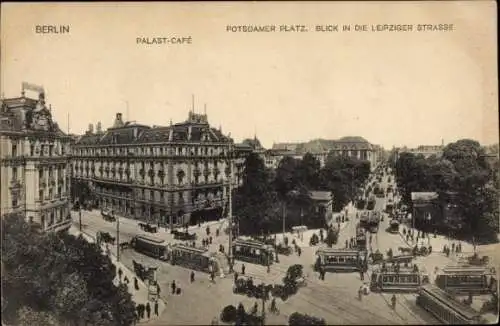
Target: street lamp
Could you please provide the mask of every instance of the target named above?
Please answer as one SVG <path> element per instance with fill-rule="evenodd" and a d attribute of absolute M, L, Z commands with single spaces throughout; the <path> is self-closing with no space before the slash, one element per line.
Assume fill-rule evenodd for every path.
<path fill-rule="evenodd" d="M 81 233 L 82 231 L 82 218 L 81 205 L 79 208 L 79 229 Z"/>
<path fill-rule="evenodd" d="M 233 162 L 234 154 L 232 145 L 232 141 L 230 138 L 228 154 L 227 156 L 229 164 L 230 169 L 229 178 L 229 193 L 228 199 L 229 203 L 228 208 L 228 213 L 229 235 L 229 245 L 228 249 L 229 263 L 229 273 L 233 272 L 233 264 L 234 266 L 233 255 L 232 245 L 233 237 L 233 229 L 232 196 L 233 170 Z"/>
<path fill-rule="evenodd" d="M 119 229 L 120 222 L 119 221 L 119 216 L 117 219 L 115 216 L 114 211 L 112 211 L 113 216 L 116 220 L 117 224 L 116 222 L 117 228 L 116 227 L 117 237 L 117 260 L 119 263 L 120 259 L 120 246 Z"/>

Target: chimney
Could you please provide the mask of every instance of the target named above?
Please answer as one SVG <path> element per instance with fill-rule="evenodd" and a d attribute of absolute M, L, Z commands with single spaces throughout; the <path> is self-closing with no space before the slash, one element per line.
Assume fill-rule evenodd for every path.
<path fill-rule="evenodd" d="M 101 134 L 102 132 L 102 127 L 101 122 L 98 122 L 96 128 L 97 129 L 96 132 L 97 134 Z"/>
<path fill-rule="evenodd" d="M 89 124 L 88 129 L 89 134 L 93 134 L 94 130 L 93 128 L 93 124 Z"/>
<path fill-rule="evenodd" d="M 191 139 L 192 126 L 190 124 L 188 127 L 188 140 L 192 140 Z"/>

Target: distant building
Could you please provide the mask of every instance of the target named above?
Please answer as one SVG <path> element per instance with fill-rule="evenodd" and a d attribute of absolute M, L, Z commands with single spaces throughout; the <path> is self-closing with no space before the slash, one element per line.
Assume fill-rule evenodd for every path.
<path fill-rule="evenodd" d="M 411 197 L 413 209 L 412 214 L 413 218 L 420 223 L 435 225 L 452 225 L 459 228 L 463 220 L 457 208 L 456 201 L 457 203 L 456 193 L 450 192 L 443 194 L 448 198 L 440 198 L 438 193 L 434 192 L 412 192 Z"/>
<path fill-rule="evenodd" d="M 71 217 L 69 211 L 70 181 L 69 176 L 70 168 L 70 149 L 71 137 L 65 134 L 52 118 L 51 107 L 47 107 L 44 88 L 24 82 L 21 97 L 4 99 L 0 100 L 0 215 L 12 213 L 23 213 L 28 220 L 38 224 L 46 231 L 57 231 L 68 229 L 71 224 Z M 25 90 L 38 92 L 38 99 L 29 98 L 25 96 Z"/>
<path fill-rule="evenodd" d="M 317 139 L 304 143 L 282 143 L 274 144 L 272 150 L 267 152 L 266 163 L 269 167 L 276 167 L 284 156 L 290 156 L 298 158 L 302 158 L 306 153 L 310 153 L 320 162 L 321 166 L 325 165 L 327 156 L 331 153 L 335 155 L 351 157 L 363 160 L 369 161 L 372 171 L 382 161 L 384 152 L 381 146 L 371 144 L 364 138 L 357 136 L 349 136 L 334 140 Z"/>
<path fill-rule="evenodd" d="M 442 156 L 444 148 L 444 143 L 441 145 L 421 145 L 415 148 L 402 147 L 396 149 L 397 153 L 397 155 L 396 160 L 397 158 L 402 153 L 410 153 L 416 155 L 421 155 L 427 158 L 434 156 L 438 158 Z"/>
<path fill-rule="evenodd" d="M 310 191 L 310 199 L 312 200 L 314 213 L 323 218 L 327 221 L 332 217 L 333 213 L 333 196 L 332 192 L 328 191 Z"/>
<path fill-rule="evenodd" d="M 233 140 L 223 134 L 221 130 L 210 126 L 206 114 L 189 113 L 187 120 L 183 122 L 161 127 L 151 127 L 133 122 L 124 122 L 121 113 L 117 113 L 112 127 L 103 132 L 99 122 L 95 132 L 90 125 L 88 132 L 76 141 L 73 147 L 73 178 L 87 182 L 98 199 L 98 207 L 111 209 L 121 215 L 160 224 L 178 225 L 198 222 L 190 219 L 194 216 L 198 219 L 213 219 L 215 211 L 219 215 L 226 207 L 229 188 L 230 166 L 229 152 L 233 147 Z"/>

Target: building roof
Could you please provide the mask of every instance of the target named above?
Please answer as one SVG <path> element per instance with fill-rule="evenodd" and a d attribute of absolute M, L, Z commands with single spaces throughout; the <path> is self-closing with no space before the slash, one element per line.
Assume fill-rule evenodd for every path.
<path fill-rule="evenodd" d="M 260 141 L 255 137 L 252 139 L 248 138 L 243 140 L 241 144 L 251 147 L 254 150 L 264 150 L 263 146 L 262 146 Z"/>
<path fill-rule="evenodd" d="M 370 150 L 376 148 L 376 145 L 371 145 L 365 138 L 358 136 L 347 136 L 337 140 L 317 139 L 302 143 L 277 143 L 273 144 L 273 150 L 286 150 L 293 151 L 297 153 L 303 155 L 307 153 L 325 153 L 334 150 Z"/>
<path fill-rule="evenodd" d="M 332 196 L 332 192 L 328 191 L 310 191 L 310 198 L 313 200 L 327 201 L 332 200 L 333 194 Z"/>
<path fill-rule="evenodd" d="M 228 142 L 233 141 L 227 136 L 223 135 L 221 131 L 209 126 L 206 115 L 198 115 L 190 112 L 188 119 L 184 122 L 175 124 L 168 126 L 157 126 L 151 127 L 140 124 L 126 122 L 125 124 L 115 123 L 114 127 L 110 128 L 102 134 L 88 133 L 84 135 L 77 141 L 76 145 L 86 145 L 133 144 L 162 143 L 169 142 L 191 142 L 195 143 L 206 142 Z"/>
<path fill-rule="evenodd" d="M 434 192 L 412 192 L 411 195 L 411 200 L 414 201 L 431 201 L 436 199 L 439 197 L 438 193 Z"/>
<path fill-rule="evenodd" d="M 23 92 L 23 96 L 15 98 L 0 99 L 0 130 L 5 131 L 19 131 L 29 133 L 45 134 L 60 137 L 68 136 L 59 128 L 57 123 L 52 119 L 51 108 L 46 106 L 44 93 L 40 93 L 38 100 L 26 97 L 25 97 Z"/>

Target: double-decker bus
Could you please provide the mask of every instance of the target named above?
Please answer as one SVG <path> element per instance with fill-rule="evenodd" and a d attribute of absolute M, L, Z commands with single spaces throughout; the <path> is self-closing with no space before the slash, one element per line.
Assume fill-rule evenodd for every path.
<path fill-rule="evenodd" d="M 438 287 L 449 292 L 456 294 L 487 294 L 492 292 L 492 284 L 495 278 L 495 271 L 493 267 L 465 265 L 467 266 L 447 266 L 436 276 L 436 280 L 435 282 Z"/>
<path fill-rule="evenodd" d="M 484 323 L 479 312 L 453 298 L 453 296 L 436 286 L 431 284 L 428 284 L 421 287 L 418 292 L 419 293 L 416 301 L 418 305 L 431 314 L 442 323 L 454 325 L 473 324 L 482 324 Z"/>

